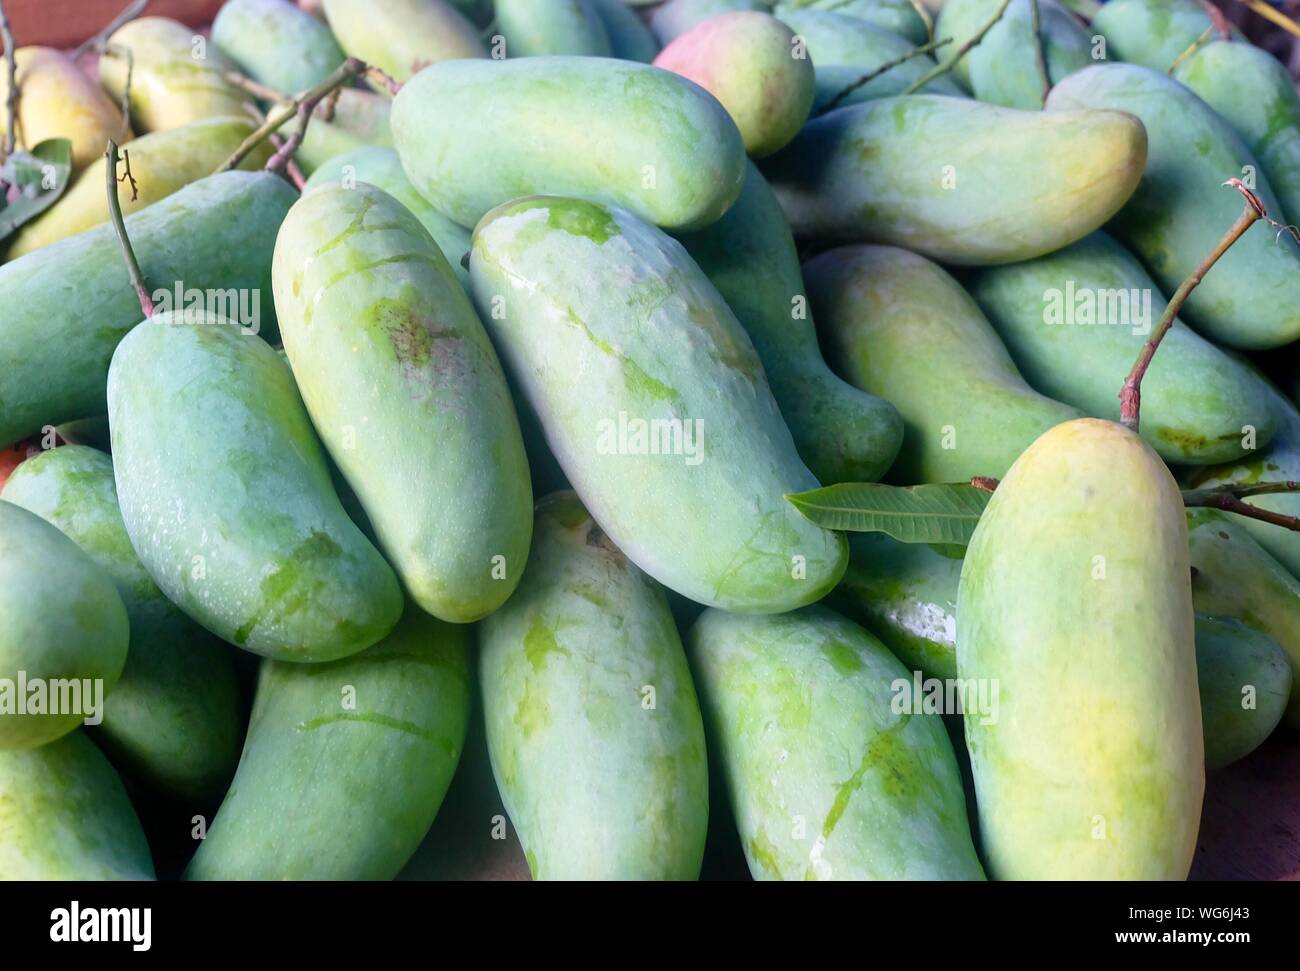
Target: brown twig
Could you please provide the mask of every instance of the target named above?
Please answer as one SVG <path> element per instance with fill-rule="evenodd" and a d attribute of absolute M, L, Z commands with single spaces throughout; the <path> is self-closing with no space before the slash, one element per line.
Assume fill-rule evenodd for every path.
<path fill-rule="evenodd" d="M 0 40 L 4 42 L 8 82 L 7 101 L 6 105 L 7 125 L 3 142 L 0 146 L 0 161 L 7 159 L 13 152 L 16 146 L 17 113 L 19 97 L 16 58 L 16 48 L 10 23 L 4 7 L 4 1 L 0 0 Z"/>
<path fill-rule="evenodd" d="M 969 51 L 980 43 L 989 30 L 999 22 L 1008 8 L 1010 0 L 1003 0 L 993 15 L 976 33 L 959 47 L 954 53 L 916 80 L 903 91 L 903 95 L 913 94 L 938 77 L 950 71 Z"/>
<path fill-rule="evenodd" d="M 130 101 L 134 67 L 134 57 L 132 48 L 114 44 L 106 44 L 103 49 L 105 53 L 114 58 L 122 58 L 126 60 L 127 67 L 120 108 L 123 119 L 123 138 L 129 126 L 130 114 Z"/>
<path fill-rule="evenodd" d="M 223 73 L 225 80 L 259 100 L 279 104 L 289 102 L 290 96 L 260 83 L 237 71 L 227 71 Z"/>
<path fill-rule="evenodd" d="M 402 87 L 402 83 L 398 81 L 380 68 L 373 66 L 367 66 L 365 73 L 366 77 L 372 80 L 381 83 L 392 96 L 396 96 Z"/>
<path fill-rule="evenodd" d="M 118 145 L 109 139 L 106 152 L 106 178 L 110 219 L 114 227 L 119 240 L 128 272 L 146 319 L 150 318 L 157 312 L 146 282 L 129 240 L 118 196 L 117 188 L 120 180 L 117 175 L 118 157 Z M 124 178 L 131 178 L 129 170 Z"/>
<path fill-rule="evenodd" d="M 79 60 L 82 55 L 91 50 L 103 50 L 112 34 L 127 23 L 137 18 L 148 6 L 149 0 L 133 0 L 125 9 L 99 31 L 76 48 L 70 58 L 75 62 Z"/>
<path fill-rule="evenodd" d="M 1292 481 L 1278 481 L 1241 485 L 1224 485 L 1201 489 L 1182 490 L 1184 505 L 1188 507 L 1207 506 L 1216 507 L 1224 496 L 1241 499 L 1259 495 L 1287 493 L 1300 491 L 1300 482 Z"/>
<path fill-rule="evenodd" d="M 1185 493 L 1185 505 L 1215 508 L 1224 511 L 1233 513 L 1294 531 L 1300 531 L 1300 518 L 1271 511 L 1243 501 L 1229 492 L 1224 492 L 1194 503 L 1187 502 Z"/>
<path fill-rule="evenodd" d="M 1215 31 L 1214 25 L 1211 25 L 1195 40 L 1177 56 L 1168 69 L 1167 74 L 1172 75 L 1176 68 L 1185 60 L 1203 47 L 1212 37 Z"/>
<path fill-rule="evenodd" d="M 284 167 L 284 173 L 301 194 L 306 188 L 306 179 L 291 153 Z M 277 134 L 273 133 L 269 136 L 269 140 L 278 153 L 284 151 L 285 141 Z"/>
<path fill-rule="evenodd" d="M 131 201 L 134 202 L 138 200 L 138 185 L 133 175 L 130 164 L 129 155 L 129 149 L 123 149 L 122 152 L 124 163 L 124 174 L 116 179 L 117 183 L 129 182 L 131 189 Z"/>
<path fill-rule="evenodd" d="M 941 40 L 932 41 L 914 48 L 906 54 L 883 64 L 860 77 L 840 91 L 818 111 L 818 115 L 824 114 L 834 109 L 853 93 L 871 81 L 915 57 L 927 54 L 943 46 L 952 42 L 952 38 L 945 38 Z"/>
<path fill-rule="evenodd" d="M 1045 53 L 1045 42 L 1041 34 L 1040 8 L 1038 0 L 1030 0 L 1030 11 L 1031 31 L 1033 41 L 1036 70 L 1039 76 L 1041 89 L 1041 105 L 1045 106 L 1051 87 L 1050 77 L 1047 69 Z"/>
<path fill-rule="evenodd" d="M 1138 432 L 1141 400 L 1140 390 L 1141 382 L 1162 340 L 1169 329 L 1186 299 L 1225 252 L 1258 220 L 1267 216 L 1263 203 L 1237 179 L 1233 178 L 1224 183 L 1237 189 L 1245 199 L 1243 211 L 1236 221 L 1204 259 L 1180 285 L 1173 295 L 1155 330 L 1145 343 L 1119 394 L 1121 405 L 1121 423 L 1134 432 Z"/>
<path fill-rule="evenodd" d="M 1000 483 L 999 479 L 993 477 L 979 476 L 971 477 L 970 485 L 979 490 L 989 493 L 994 493 Z"/>

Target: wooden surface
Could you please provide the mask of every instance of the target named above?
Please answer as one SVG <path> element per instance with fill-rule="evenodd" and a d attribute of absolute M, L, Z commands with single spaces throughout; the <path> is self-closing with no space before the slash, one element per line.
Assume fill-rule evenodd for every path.
<path fill-rule="evenodd" d="M 64 48 L 74 47 L 96 33 L 127 6 L 129 0 L 3 0 L 10 19 L 16 43 L 19 47 L 37 45 Z M 145 12 L 145 16 L 161 16 L 179 20 L 193 27 L 209 24 L 222 4 L 222 0 L 152 0 Z"/>

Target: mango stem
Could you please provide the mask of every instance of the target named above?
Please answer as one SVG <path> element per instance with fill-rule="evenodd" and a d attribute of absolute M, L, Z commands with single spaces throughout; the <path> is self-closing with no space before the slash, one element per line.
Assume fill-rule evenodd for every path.
<path fill-rule="evenodd" d="M 917 79 L 902 92 L 903 96 L 913 94 L 938 77 L 949 72 L 969 51 L 980 43 L 989 30 L 999 22 L 1008 8 L 1010 0 L 1002 0 L 1001 4 L 989 20 L 982 25 L 978 32 L 961 45 L 957 50 L 943 61 Z"/>
<path fill-rule="evenodd" d="M 952 38 L 937 39 L 918 46 L 901 56 L 885 63 L 863 75 L 840 91 L 818 111 L 818 117 L 834 109 L 845 99 L 860 88 L 881 75 L 918 56 L 930 53 L 939 48 L 952 42 Z"/>
<path fill-rule="evenodd" d="M 82 55 L 91 50 L 103 50 L 108 40 L 116 31 L 127 23 L 137 18 L 148 6 L 149 0 L 133 0 L 123 10 L 99 31 L 81 44 L 73 51 L 71 58 L 74 62 L 78 61 Z"/>
<path fill-rule="evenodd" d="M 146 319 L 151 318 L 156 311 L 150 292 L 130 242 L 124 221 L 118 196 L 118 183 L 129 180 L 132 187 L 133 201 L 136 196 L 136 184 L 130 170 L 128 154 L 125 173 L 120 179 L 117 175 L 119 145 L 111 139 L 107 142 L 106 159 L 106 183 L 110 218 L 120 243 L 130 279 L 135 289 L 142 310 Z"/>
<path fill-rule="evenodd" d="M 1284 482 L 1261 483 L 1245 487 L 1223 486 L 1206 489 L 1182 491 L 1185 507 L 1209 507 L 1251 518 L 1294 531 L 1300 531 L 1300 518 L 1271 511 L 1242 501 L 1243 497 L 1254 495 L 1300 491 L 1300 482 L 1288 481 Z"/>

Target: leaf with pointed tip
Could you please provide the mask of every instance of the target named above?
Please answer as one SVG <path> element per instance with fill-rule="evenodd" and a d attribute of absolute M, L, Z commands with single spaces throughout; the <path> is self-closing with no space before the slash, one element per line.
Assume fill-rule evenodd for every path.
<path fill-rule="evenodd" d="M 991 495 L 967 484 L 931 484 L 903 487 L 872 483 L 842 483 L 785 497 L 806 517 L 826 529 L 869 532 L 883 532 L 901 542 L 951 546 L 966 546 Z"/>

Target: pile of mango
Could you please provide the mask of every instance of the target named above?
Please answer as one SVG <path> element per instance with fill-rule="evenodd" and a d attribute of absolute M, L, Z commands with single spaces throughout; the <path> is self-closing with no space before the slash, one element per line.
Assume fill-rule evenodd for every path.
<path fill-rule="evenodd" d="M 1185 505 L 1183 490 L 1300 480 L 1300 414 L 1281 348 L 1300 340 L 1300 248 L 1284 226 L 1300 219 L 1300 97 L 1282 64 L 1187 0 L 449 0 L 227 0 L 208 34 L 156 16 L 130 19 L 80 60 L 47 48 L 17 48 L 16 145 L 69 139 L 72 176 L 59 198 L 0 243 L 0 645 L 0 879 L 146 879 L 177 874 L 155 862 L 158 826 L 192 828 L 185 879 L 387 879 L 399 874 L 432 826 L 478 719 L 509 822 L 535 879 L 697 879 L 711 822 L 760 879 L 1185 879 L 1196 847 L 1206 775 L 1300 724 L 1300 533 L 1256 517 Z M 835 483 L 963 484 L 977 476 L 1000 480 L 966 547 L 824 528 L 786 498 Z M 1235 177 L 1269 212 L 1199 279 L 1145 375 L 1139 429 L 1120 422 L 1120 387 L 1175 291 L 1201 266 L 1243 207 Z M 104 693 L 99 717 L 58 708 L 59 685 Z M 297 113 L 294 99 L 359 61 L 367 70 Z M 1249 501 L 1281 515 L 1300 514 L 1300 495 L 1284 488 Z M 121 143 L 131 175 L 104 157 L 108 139 Z M 921 685 L 958 685 L 960 705 L 934 696 Z M 147 300 L 133 288 L 124 246 L 135 255 Z"/>

